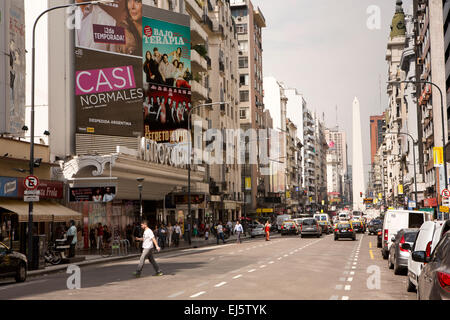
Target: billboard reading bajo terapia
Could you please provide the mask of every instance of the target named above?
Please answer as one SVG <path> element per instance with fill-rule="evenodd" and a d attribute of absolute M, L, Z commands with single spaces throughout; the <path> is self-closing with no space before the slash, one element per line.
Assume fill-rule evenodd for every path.
<path fill-rule="evenodd" d="M 79 23 L 75 36 L 76 40 L 75 51 L 75 84 L 77 133 L 131 137 L 145 137 L 160 142 L 173 142 L 170 136 L 176 129 L 187 128 L 187 111 L 191 106 L 191 94 L 189 81 L 192 77 L 190 59 L 190 25 L 177 25 L 177 17 L 186 22 L 186 16 L 142 5 L 140 0 L 120 0 L 115 3 L 100 5 L 85 5 L 78 8 L 77 17 Z M 152 18 L 143 17 L 144 9 Z"/>

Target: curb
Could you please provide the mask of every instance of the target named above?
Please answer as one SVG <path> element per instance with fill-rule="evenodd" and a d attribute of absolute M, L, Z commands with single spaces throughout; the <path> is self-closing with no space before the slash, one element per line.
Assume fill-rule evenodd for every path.
<path fill-rule="evenodd" d="M 71 264 L 81 267 L 112 262 L 117 261 L 130 259 L 134 259 L 140 257 L 140 254 L 131 254 L 124 256 L 119 256 L 107 258 L 103 258 L 87 261 Z M 68 264 L 56 266 L 55 265 L 54 269 L 45 270 L 47 269 L 28 271 L 27 273 L 27 277 L 36 277 L 56 273 L 67 270 Z M 192 249 L 210 246 L 217 246 L 216 242 L 213 243 L 210 242 L 206 243 L 202 243 L 199 245 L 194 245 L 183 247 L 181 247 L 165 250 L 163 252 L 155 253 L 156 257 L 157 256 L 163 253 L 167 253 L 179 251 L 187 249 Z M 259 238 L 252 238 L 249 236 L 248 237 L 240 238 L 242 242 L 251 240 L 255 240 Z M 225 244 L 236 242 L 237 239 L 225 239 Z"/>

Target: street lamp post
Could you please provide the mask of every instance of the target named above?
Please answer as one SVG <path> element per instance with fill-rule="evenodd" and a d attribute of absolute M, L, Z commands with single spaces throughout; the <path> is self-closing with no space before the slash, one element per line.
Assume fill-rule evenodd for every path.
<path fill-rule="evenodd" d="M 219 105 L 226 104 L 230 104 L 230 102 L 218 102 L 214 103 L 210 103 L 193 106 L 188 112 L 188 132 L 189 138 L 188 157 L 189 155 L 188 164 L 188 216 L 190 216 L 190 228 L 188 231 L 188 237 L 189 245 L 191 245 L 191 229 L 193 225 L 193 217 L 191 213 L 191 173 L 192 151 L 192 147 L 191 124 L 191 120 L 192 112 L 196 109 L 198 109 L 202 107 L 207 107 L 216 105 L 221 104 Z"/>
<path fill-rule="evenodd" d="M 413 136 L 407 133 L 403 133 L 401 132 L 397 133 L 389 132 L 384 133 L 387 134 L 392 135 L 396 135 L 400 134 L 408 136 L 412 140 L 413 144 L 413 155 L 414 169 L 414 173 L 415 195 L 416 209 L 418 206 L 417 185 L 416 164 L 415 147 L 418 143 L 413 137 Z"/>
<path fill-rule="evenodd" d="M 144 178 L 137 178 L 137 180 L 140 184 L 138 186 L 139 193 L 140 205 L 140 221 L 138 222 L 142 223 L 143 217 L 143 207 L 142 196 L 143 186 L 142 184 L 144 180 Z"/>
<path fill-rule="evenodd" d="M 429 84 L 437 88 L 440 94 L 441 106 L 441 115 L 442 133 L 443 153 L 444 171 L 445 177 L 445 186 L 447 190 L 448 188 L 447 166 L 445 147 L 446 146 L 445 137 L 445 129 L 444 114 L 445 116 L 444 110 L 443 95 L 442 91 L 439 86 L 432 82 L 423 80 L 415 81 L 404 80 L 402 81 L 389 81 L 388 83 L 392 84 L 409 83 L 416 84 L 414 85 L 421 84 Z M 438 185 L 436 188 L 438 189 Z"/>
<path fill-rule="evenodd" d="M 34 171 L 34 137 L 35 115 L 35 39 L 36 27 L 41 17 L 50 12 L 54 10 L 66 8 L 71 7 L 76 7 L 84 5 L 97 5 L 103 3 L 112 3 L 116 0 L 98 0 L 96 1 L 90 1 L 78 3 L 75 3 L 57 6 L 47 9 L 41 13 L 39 15 L 34 22 L 33 28 L 32 43 L 32 59 L 31 92 L 31 111 L 30 128 L 31 132 L 30 137 L 30 156 L 29 167 L 30 175 L 33 175 Z M 29 202 L 28 227 L 28 255 L 27 253 L 28 265 L 31 266 L 32 264 L 32 246 L 33 212 L 33 202 Z"/>

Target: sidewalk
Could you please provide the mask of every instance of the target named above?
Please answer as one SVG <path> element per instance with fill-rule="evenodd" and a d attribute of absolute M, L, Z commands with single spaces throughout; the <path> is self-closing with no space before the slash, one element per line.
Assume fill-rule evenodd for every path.
<path fill-rule="evenodd" d="M 84 266 L 99 264 L 129 259 L 136 259 L 140 257 L 140 253 L 134 251 L 126 255 L 118 255 L 106 258 L 103 257 L 96 252 L 96 250 L 81 250 L 77 252 L 77 257 L 85 257 L 85 261 L 74 263 L 73 264 L 81 267 Z M 158 256 L 161 254 L 187 249 L 211 246 L 217 246 L 217 240 L 215 236 L 210 236 L 207 241 L 203 238 L 191 238 L 191 246 L 189 246 L 188 242 L 181 239 L 178 247 L 167 247 L 154 255 Z M 39 270 L 28 271 L 26 276 L 32 277 L 59 272 L 67 270 L 68 264 L 62 264 L 54 266 L 48 264 L 45 269 Z M 231 235 L 229 239 L 225 240 L 226 244 L 231 243 L 235 243 L 237 239 L 236 235 Z M 241 241 L 246 241 L 252 238 L 248 235 L 245 237 L 241 237 Z M 219 246 L 223 243 L 220 239 Z"/>

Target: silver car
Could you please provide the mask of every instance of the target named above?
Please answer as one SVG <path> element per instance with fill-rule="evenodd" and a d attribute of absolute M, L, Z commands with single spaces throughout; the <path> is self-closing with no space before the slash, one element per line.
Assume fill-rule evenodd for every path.
<path fill-rule="evenodd" d="M 389 269 L 394 269 L 394 274 L 397 275 L 401 274 L 401 272 L 406 272 L 408 269 L 408 260 L 411 254 L 410 250 L 414 243 L 420 229 L 401 229 L 396 236 L 392 238 L 392 244 L 389 253 L 388 261 L 388 265 Z"/>
<path fill-rule="evenodd" d="M 253 228 L 252 228 L 250 233 L 251 237 L 251 238 L 255 238 L 257 236 L 265 236 L 265 229 L 264 225 L 260 224 L 258 225 L 257 225 Z"/>

